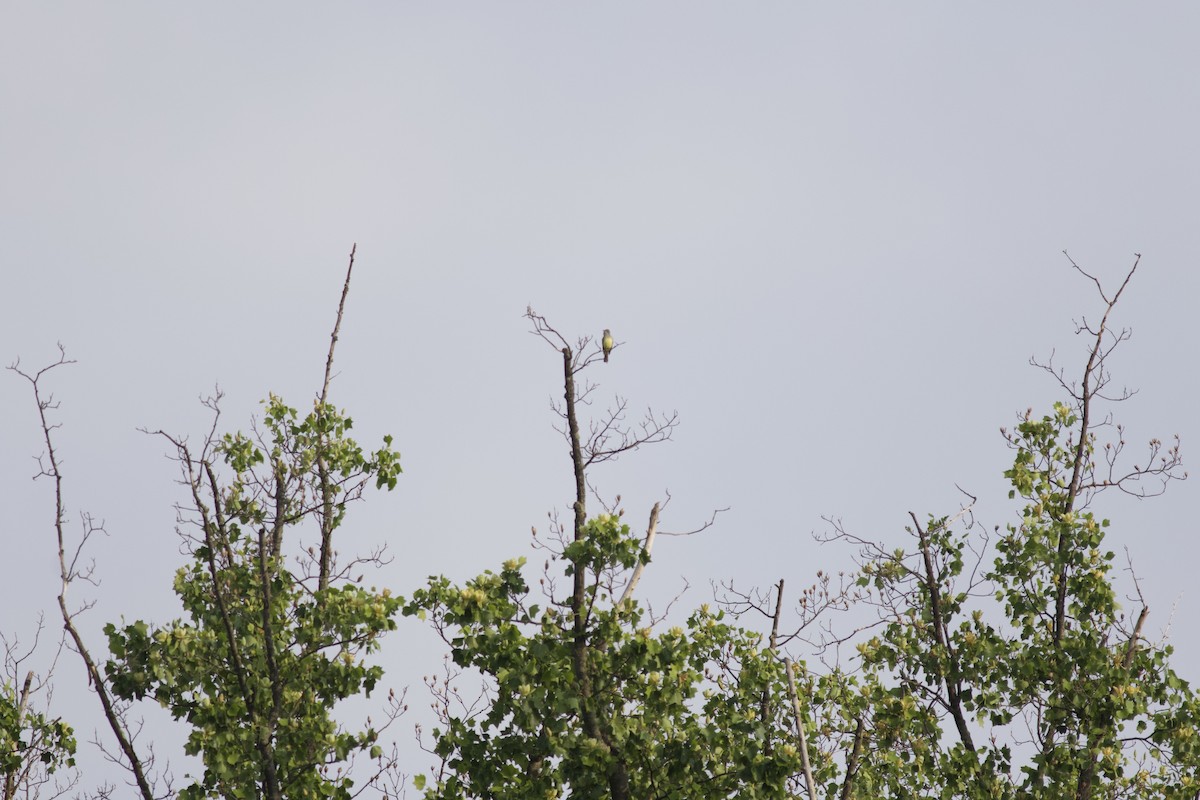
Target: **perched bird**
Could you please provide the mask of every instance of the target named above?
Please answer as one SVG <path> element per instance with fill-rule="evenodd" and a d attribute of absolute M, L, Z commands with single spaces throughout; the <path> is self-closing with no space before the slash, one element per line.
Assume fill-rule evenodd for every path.
<path fill-rule="evenodd" d="M 614 346 L 614 342 L 609 329 L 604 329 L 603 336 L 601 342 L 605 364 L 609 361 L 609 356 Z"/>

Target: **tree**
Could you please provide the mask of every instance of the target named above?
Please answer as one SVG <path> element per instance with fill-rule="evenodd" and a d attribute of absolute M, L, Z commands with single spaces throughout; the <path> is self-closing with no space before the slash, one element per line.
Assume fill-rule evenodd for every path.
<path fill-rule="evenodd" d="M 399 601 L 387 590 L 376 592 L 350 581 L 350 565 L 337 568 L 333 537 L 344 521 L 347 504 L 360 498 L 367 484 L 394 489 L 401 468 L 389 436 L 374 453 L 367 453 L 348 435 L 353 421 L 328 401 L 334 351 L 353 264 L 353 251 L 319 397 L 305 417 L 273 395 L 266 403 L 262 431 L 208 439 L 199 453 L 193 454 L 186 441 L 160 432 L 174 447 L 192 501 L 182 522 L 197 532 L 189 535 L 193 563 L 177 572 L 174 586 L 190 618 L 154 628 L 143 622 L 105 628 L 112 657 L 105 667 L 115 695 L 128 700 L 150 696 L 191 725 L 186 752 L 203 756 L 204 775 L 180 793 L 183 798 L 220 797 L 313 798 L 350 797 L 351 778 L 336 768 L 357 750 L 381 756 L 375 728 L 355 733 L 341 730 L 330 716 L 340 700 L 373 690 L 383 670 L 365 664 L 362 656 L 377 648 L 379 637 L 393 628 Z M 317 543 L 301 553 L 299 572 L 287 568 L 285 544 L 296 528 L 310 521 L 316 525 Z M 218 458 L 233 474 L 225 480 L 217 475 Z"/>
<path fill-rule="evenodd" d="M 1005 437 L 1015 456 L 1005 475 L 1020 509 L 1016 523 L 989 529 L 975 520 L 975 497 L 951 515 L 908 516 L 907 547 L 864 539 L 836 523 L 827 538 L 855 546 L 859 570 L 850 575 L 822 572 L 798 597 L 799 620 L 786 630 L 783 579 L 768 592 L 724 591 L 716 606 L 702 605 L 681 618 L 656 617 L 637 597 L 666 505 L 654 504 L 643 534 L 626 525 L 619 498 L 589 515 L 594 468 L 672 436 L 678 417 L 652 413 L 630 426 L 625 399 L 591 422 L 580 417 L 596 389 L 585 372 L 604 363 L 605 347 L 586 336 L 570 343 L 540 315 L 526 311 L 534 333 L 562 356 L 563 402 L 558 407 L 574 487 L 569 523 L 554 518 L 538 597 L 519 557 L 460 585 L 436 576 L 406 599 L 362 586 L 351 567 L 380 560 L 380 552 L 340 566 L 334 545 L 350 503 L 397 481 L 401 465 L 388 437 L 370 453 L 351 439 L 352 419 L 328 401 L 333 357 L 353 264 L 352 251 L 319 396 L 305 415 L 271 395 L 252 433 L 217 436 L 219 396 L 210 400 L 214 427 L 197 449 L 167 433 L 189 496 L 179 518 L 190 561 L 174 578 L 187 618 L 157 626 L 142 621 L 105 627 L 111 656 L 101 665 L 89 653 L 66 592 L 81 577 L 79 551 L 99 526 L 85 514 L 81 542 L 71 548 L 64 533 L 63 484 L 42 377 L 68 360 L 24 376 L 32 385 L 47 449 L 40 474 L 53 480 L 65 639 L 79 654 L 143 800 L 177 794 L 156 776 L 125 720 L 134 702 L 153 698 L 191 728 L 186 751 L 200 756 L 205 769 L 179 797 L 347 798 L 356 789 L 346 768 L 356 754 L 378 759 L 372 781 L 399 771 L 378 745 L 379 732 L 404 710 L 393 694 L 383 704 L 383 725 L 347 732 L 332 720 L 338 702 L 374 690 L 383 673 L 366 660 L 400 613 L 429 621 L 445 640 L 453 667 L 432 685 L 441 719 L 431 744 L 440 764 L 416 784 L 428 798 L 868 798 L 1200 798 L 1200 697 L 1171 669 L 1170 649 L 1143 634 L 1149 613 L 1135 578 L 1126 588 L 1135 606 L 1123 611 L 1098 498 L 1121 492 L 1147 498 L 1184 477 L 1179 446 L 1151 439 L 1147 459 L 1127 468 L 1124 433 L 1101 404 L 1130 397 L 1111 390 L 1107 359 L 1129 336 L 1110 321 L 1139 264 L 1136 260 L 1115 294 L 1073 262 L 1104 303 L 1099 321 L 1078 326 L 1089 346 L 1077 381 L 1051 361 L 1042 365 L 1067 394 L 1040 417 L 1028 411 Z M 34 795 L 51 770 L 70 766 L 75 744 L 70 726 L 30 702 L 39 687 L 19 680 L 21 657 L 11 645 L 0 695 L 0 754 L 7 796 Z M 474 675 L 484 686 L 478 701 L 466 700 L 459 687 Z M 761 632 L 743 621 L 754 612 L 767 623 Z"/>
<path fill-rule="evenodd" d="M 64 623 L 75 640 L 143 799 L 175 794 L 170 786 L 154 788 L 145 756 L 137 750 L 124 722 L 125 704 L 151 697 L 191 727 L 185 752 L 201 757 L 205 771 L 177 794 L 182 798 L 349 798 L 353 782 L 345 766 L 360 751 L 380 761 L 375 777 L 395 767 L 378 746 L 379 727 L 350 733 L 336 724 L 331 712 L 340 700 L 373 691 L 383 672 L 363 660 L 394 627 L 399 601 L 389 590 L 365 589 L 350 572 L 361 560 L 338 565 L 334 537 L 344 521 L 348 505 L 361 497 L 367 485 L 392 489 L 401 469 L 389 436 L 375 452 L 367 452 L 349 436 L 353 420 L 329 401 L 333 357 L 354 261 L 353 249 L 325 366 L 325 381 L 311 411 L 303 416 L 273 395 L 266 401 L 262 429 L 217 437 L 220 395 L 206 402 L 214 414 L 213 428 L 196 452 L 185 439 L 157 431 L 173 446 L 190 502 L 180 506 L 180 529 L 192 561 L 176 573 L 174 586 L 188 618 L 157 626 L 143 621 L 105 627 L 111 655 L 100 672 L 63 604 Z M 62 558 L 62 481 L 45 412 L 49 405 L 38 397 L 51 467 L 43 471 L 56 481 L 60 548 L 64 587 L 75 577 L 74 561 Z M 404 711 L 400 700 L 391 693 L 384 707 L 384 726 Z M 304 549 L 296 538 L 307 525 L 315 528 L 316 542 Z M 289 554 L 297 555 L 297 569 L 287 564 Z M 364 560 L 379 561 L 380 552 Z"/>
<path fill-rule="evenodd" d="M 650 414 L 636 429 L 625 425 L 625 400 L 585 429 L 577 411 L 595 385 L 579 383 L 581 374 L 605 355 L 587 336 L 572 345 L 542 318 L 529 310 L 532 331 L 562 354 L 564 396 L 559 411 L 570 454 L 575 489 L 571 527 L 558 531 L 562 546 L 547 563 L 545 607 L 532 601 L 523 573 L 524 559 L 513 559 L 460 587 L 436 577 L 409 602 L 404 612 L 430 619 L 449 646 L 454 665 L 483 675 L 491 692 L 483 708 L 453 708 L 454 689 L 448 679 L 436 688 L 442 701 L 442 726 L 435 734 L 434 750 L 442 764 L 431 785 L 421 781 L 429 798 L 591 798 L 788 797 L 787 783 L 800 772 L 801 756 L 787 729 L 791 712 L 783 703 L 763 704 L 762 697 L 786 694 L 785 667 L 754 633 L 729 624 L 721 614 L 703 605 L 681 625 L 658 633 L 632 592 L 650 558 L 661 507 L 652 508 L 645 538 L 633 534 L 617 512 L 588 516 L 589 470 L 620 455 L 669 438 L 678 417 Z M 551 561 L 570 587 L 561 594 L 550 572 Z"/>
<path fill-rule="evenodd" d="M 1122 468 L 1123 429 L 1099 414 L 1098 401 L 1126 399 L 1130 393 L 1108 394 L 1107 358 L 1129 333 L 1111 329 L 1110 316 L 1138 266 L 1136 262 L 1111 297 L 1095 278 L 1071 262 L 1098 289 L 1104 308 L 1098 324 L 1081 323 L 1077 332 L 1089 337 L 1086 363 L 1076 383 L 1051 362 L 1044 365 L 1069 396 L 1040 419 L 1027 411 L 1013 432 L 1002 431 L 1016 455 L 1006 476 L 1024 506 L 1018 523 L 1007 526 L 990 551 L 987 531 L 971 521 L 970 507 L 951 517 L 911 518 L 912 549 L 896 549 L 853 536 L 838 526 L 833 537 L 860 546 L 861 586 L 871 589 L 880 632 L 858 643 L 860 675 L 843 681 L 854 688 L 856 713 L 834 715 L 861 721 L 853 748 L 864 753 L 854 775 L 854 797 L 925 796 L 988 798 L 1063 797 L 1196 797 L 1200 787 L 1200 750 L 1197 745 L 1200 699 L 1169 666 L 1170 648 L 1150 643 L 1142 633 L 1149 611 L 1134 583 L 1140 609 L 1122 612 L 1112 578 L 1114 553 L 1102 548 L 1108 523 L 1090 510 L 1098 494 L 1115 488 L 1144 498 L 1183 476 L 1179 446 L 1151 440 L 1146 465 Z M 1117 434 L 1101 445 L 1100 430 Z M 850 734 L 842 727 L 842 748 Z"/>
<path fill-rule="evenodd" d="M 3 675 L 0 679 L 0 774 L 3 778 L 0 795 L 5 800 L 43 796 L 42 789 L 51 785 L 60 769 L 74 767 L 74 757 L 77 746 L 73 729 L 60 717 L 50 717 L 46 709 L 50 701 L 54 668 L 62 641 L 46 673 L 40 677 L 31 669 L 25 669 L 26 664 L 36 651 L 44 628 L 44 620 L 39 619 L 33 643 L 24 649 L 19 641 L 0 635 L 0 641 L 3 645 Z M 52 796 L 60 796 L 71 789 L 79 779 L 72 769 L 69 780 L 52 785 Z"/>
<path fill-rule="evenodd" d="M 70 586 L 79 580 L 92 581 L 91 567 L 81 564 L 81 555 L 89 539 L 104 528 L 88 513 L 81 514 L 82 534 L 73 547 L 67 542 L 64 478 L 55 446 L 53 432 L 59 426 L 51 421 L 50 414 L 59 407 L 52 395 L 43 392 L 42 382 L 50 372 L 75 362 L 68 359 L 60 343 L 58 360 L 33 373 L 26 372 L 21 368 L 19 360 L 7 368 L 30 383 L 38 413 L 40 427 L 46 450 L 38 459 L 39 469 L 34 479 L 47 478 L 54 482 L 54 529 L 60 575 L 60 590 L 57 600 L 66 636 L 83 663 L 90 687 L 94 690 L 103 709 L 106 721 L 118 743 L 120 755 L 113 755 L 113 759 L 122 759 L 143 799 L 150 800 L 154 797 L 146 766 L 153 766 L 153 757 L 140 756 L 133 745 L 135 737 L 126 721 L 126 708 L 115 698 L 104 680 L 76 623 L 78 616 L 91 607 L 90 602 L 72 608 L 68 600 Z"/>

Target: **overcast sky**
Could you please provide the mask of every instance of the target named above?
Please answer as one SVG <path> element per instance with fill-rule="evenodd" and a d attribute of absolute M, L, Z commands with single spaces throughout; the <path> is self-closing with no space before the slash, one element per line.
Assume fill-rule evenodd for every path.
<path fill-rule="evenodd" d="M 348 252 L 359 246 L 332 392 L 365 445 L 393 433 L 405 471 L 397 489 L 352 511 L 342 549 L 387 542 L 396 560 L 375 580 L 407 594 L 432 572 L 464 578 L 529 551 L 529 529 L 572 500 L 571 468 L 548 405 L 560 393 L 561 357 L 526 331 L 527 304 L 572 338 L 611 329 L 622 346 L 594 378 L 599 406 L 615 395 L 681 415 L 675 440 L 596 470 L 592 479 L 640 526 L 654 501 L 673 495 L 663 527 L 686 531 L 726 506 L 716 526 L 697 537 L 660 540 L 643 588 L 666 598 L 690 583 L 685 606 L 711 599 L 710 580 L 803 585 L 816 570 L 849 567 L 849 552 L 812 541 L 831 515 L 855 533 L 902 545 L 907 512 L 949 514 L 969 490 L 987 527 L 1015 519 L 1002 474 L 1012 459 L 997 430 L 1027 406 L 1042 414 L 1061 395 L 1027 360 L 1050 355 L 1077 371 L 1085 353 L 1071 322 L 1100 309 L 1093 287 L 1072 271 L 1062 251 L 1114 288 L 1140 252 L 1143 261 L 1114 320 L 1135 333 L 1112 362 L 1115 381 L 1141 390 L 1116 412 L 1136 453 L 1151 436 L 1183 435 L 1185 461 L 1200 438 L 1195 361 L 1200 247 L 1200 6 L 1120 4 L 484 3 L 233 4 L 8 2 L 0 15 L 0 358 L 35 368 L 54 358 L 59 340 L 78 364 L 53 374 L 69 507 L 105 518 L 110 537 L 92 548 L 102 586 L 76 592 L 99 602 L 83 623 L 98 650 L 104 621 L 173 618 L 172 572 L 180 564 L 172 504 L 183 499 L 162 441 L 138 433 L 139 426 L 201 436 L 209 420 L 197 399 L 221 385 L 226 428 L 244 428 L 269 391 L 305 408 L 317 391 Z M 29 636 L 37 608 L 51 612 L 57 591 L 50 484 L 30 482 L 40 436 L 29 386 L 8 373 L 0 381 L 0 630 Z M 1129 548 L 1159 635 L 1169 625 L 1184 676 L 1200 680 L 1195 480 L 1151 502 L 1104 495 L 1095 510 L 1114 520 L 1113 549 Z M 418 623 L 404 621 L 383 655 L 391 685 L 412 684 L 414 705 L 426 705 L 419 676 L 437 669 L 442 653 Z M 85 732 L 99 722 L 75 661 L 60 663 L 60 710 Z"/>

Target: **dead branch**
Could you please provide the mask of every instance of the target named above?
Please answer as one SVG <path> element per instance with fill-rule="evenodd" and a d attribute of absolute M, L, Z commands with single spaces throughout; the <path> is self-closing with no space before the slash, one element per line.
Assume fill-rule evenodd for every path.
<path fill-rule="evenodd" d="M 810 763 L 809 755 L 808 738 L 804 726 L 802 710 L 799 701 L 794 671 L 794 665 L 790 658 L 785 657 L 784 661 L 788 682 L 789 698 L 793 707 L 794 720 L 804 774 L 806 789 L 810 800 L 816 800 L 817 797 L 815 783 Z M 850 767 L 848 764 L 847 773 L 847 786 L 850 780 Z"/>
<path fill-rule="evenodd" d="M 88 679 L 101 703 L 108 723 L 118 741 L 125 760 L 124 765 L 132 774 L 143 800 L 154 800 L 154 793 L 145 772 L 142 759 L 135 750 L 117 706 L 75 623 L 76 612 L 69 611 L 66 598 L 71 582 L 81 576 L 76 567 L 79 554 L 90 533 L 101 528 L 93 528 L 85 521 L 85 534 L 77 549 L 69 567 L 66 554 L 65 513 L 63 478 L 53 440 L 53 433 L 60 425 L 49 421 L 47 412 L 59 408 L 52 395 L 42 396 L 40 381 L 45 375 L 57 368 L 74 362 L 66 358 L 64 349 L 60 342 L 58 360 L 32 374 L 19 369 L 19 360 L 7 368 L 29 381 L 33 392 L 46 451 L 44 465 L 39 458 L 40 471 L 34 478 L 49 477 L 54 483 L 54 527 L 56 534 L 61 581 L 58 602 L 64 626 L 84 664 Z"/>
<path fill-rule="evenodd" d="M 321 504 L 319 519 L 321 541 L 318 583 L 318 591 L 326 589 L 329 584 L 332 567 L 332 536 L 335 525 L 334 500 L 336 490 L 331 480 L 324 454 L 327 434 L 321 433 L 321 442 L 316 451 L 316 465 Z M 348 294 L 356 250 L 356 244 L 352 246 L 349 261 L 326 361 L 325 373 L 319 405 L 319 414 L 324 415 L 326 407 L 334 354 L 343 317 L 345 302 Z"/>
<path fill-rule="evenodd" d="M 651 555 L 657 527 L 660 508 L 660 504 L 656 502 L 651 511 L 644 543 L 645 560 L 638 563 L 617 605 L 622 606 L 628 601 L 640 580 L 645 566 Z"/>

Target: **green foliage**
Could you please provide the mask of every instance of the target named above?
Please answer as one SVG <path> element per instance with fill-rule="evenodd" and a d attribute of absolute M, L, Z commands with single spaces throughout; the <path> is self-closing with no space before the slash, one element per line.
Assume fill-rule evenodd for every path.
<path fill-rule="evenodd" d="M 879 617 L 845 634 L 828 629 L 830 647 L 857 642 L 857 659 L 835 661 L 825 674 L 801 673 L 798 703 L 791 705 L 775 643 L 779 620 L 776 609 L 770 648 L 758 635 L 702 607 L 682 626 L 654 633 L 637 602 L 614 599 L 622 577 L 641 569 L 649 557 L 626 527 L 609 515 L 586 520 L 587 467 L 645 442 L 623 431 L 622 449 L 608 449 L 606 437 L 619 415 L 593 426 L 592 439 L 582 438 L 575 405 L 575 374 L 588 365 L 543 318 L 529 313 L 537 332 L 564 355 L 564 417 L 576 476 L 575 528 L 556 565 L 573 586 L 568 597 L 547 596 L 547 608 L 531 604 L 520 560 L 458 586 L 436 577 L 405 606 L 405 613 L 429 619 L 447 642 L 455 665 L 482 677 L 490 693 L 482 707 L 453 708 L 451 690 L 441 692 L 442 727 L 434 733 L 441 771 L 416 783 L 428 798 L 654 798 L 767 797 L 878 798 L 1194 798 L 1200 785 L 1200 699 L 1169 667 L 1170 648 L 1150 644 L 1141 633 L 1147 610 L 1126 616 L 1113 581 L 1113 553 L 1103 547 L 1108 522 L 1094 517 L 1089 504 L 1103 490 L 1136 484 L 1148 477 L 1173 481 L 1180 456 L 1151 440 L 1151 464 L 1123 475 L 1114 469 L 1124 441 L 1107 444 L 1098 470 L 1091 407 L 1108 380 L 1103 360 L 1126 337 L 1105 327 L 1118 296 L 1101 295 L 1108 307 L 1099 326 L 1080 328 L 1094 339 L 1079 389 L 1057 376 L 1075 403 L 1059 403 L 1041 420 L 1027 416 L 1008 439 L 1016 454 L 1007 476 L 1024 509 L 994 542 L 970 516 L 912 518 L 915 549 L 893 548 L 837 533 L 863 548 L 857 584 L 839 594 L 806 593 L 801 603 L 804 627 L 825 610 L 865 605 Z M 735 602 L 771 615 L 752 595 Z M 811 775 L 799 781 L 806 753 Z"/>
<path fill-rule="evenodd" d="M 499 573 L 488 572 L 460 587 L 438 577 L 413 596 L 404 613 L 429 617 L 448 640 L 454 663 L 486 675 L 495 693 L 484 714 L 448 714 L 436 736 L 436 751 L 446 767 L 435 782 L 420 781 L 428 798 L 609 798 L 611 776 L 619 764 L 627 774 L 630 796 L 672 798 L 784 798 L 788 781 L 799 772 L 798 750 L 788 736 L 781 702 L 762 716 L 763 691 L 776 698 L 786 693 L 782 663 L 760 645 L 760 637 L 733 625 L 706 607 L 695 611 L 684 626 L 654 633 L 637 602 L 614 603 L 601 576 L 633 566 L 647 557 L 640 543 L 616 517 L 605 515 L 587 521 L 584 537 L 568 546 L 560 565 L 565 576 L 580 570 L 591 576 L 583 629 L 577 631 L 573 614 L 562 604 L 528 605 L 529 588 L 522 574 L 523 558 L 506 562 Z M 580 636 L 588 643 L 583 675 L 577 669 Z"/>
<path fill-rule="evenodd" d="M 1053 786 L 1078 784 L 1083 778 L 1116 794 L 1130 792 L 1140 797 L 1195 796 L 1199 766 L 1192 734 L 1197 724 L 1195 694 L 1168 666 L 1169 648 L 1150 645 L 1120 610 L 1111 575 L 1114 552 L 1103 549 L 1108 522 L 1076 507 L 1078 480 L 1072 481 L 1079 419 L 1068 407 L 1057 403 L 1052 415 L 1022 422 L 1017 428 L 1018 456 L 1008 475 L 1015 495 L 1026 501 L 1024 516 L 998 541 L 998 557 L 991 575 L 1011 626 L 1017 631 L 998 669 L 984 674 L 990 688 L 1013 709 L 1036 710 L 1041 748 L 1027 772 L 1024 784 L 1037 792 Z M 1091 459 L 1095 438 L 1085 434 L 1082 460 Z"/>
<path fill-rule="evenodd" d="M 13 781 L 11 785 L 16 786 L 34 770 L 39 769 L 50 775 L 61 767 L 72 767 L 75 763 L 76 742 L 73 729 L 59 718 L 51 719 L 25 705 L 22 709 L 21 694 L 13 683 L 6 682 L 0 685 L 0 777 Z"/>
<path fill-rule="evenodd" d="M 1099 492 L 1150 476 L 1174 480 L 1178 449 L 1155 463 L 1161 443 L 1151 440 L 1151 464 L 1125 475 L 1112 471 L 1124 441 L 1104 447 L 1107 476 L 1099 475 L 1090 404 L 1105 384 L 1106 338 L 1107 313 L 1097 329 L 1081 387 L 1040 420 L 1028 414 L 1007 438 L 1016 455 L 1006 475 L 1022 510 L 994 541 L 969 516 L 912 518 L 912 549 L 887 547 L 838 533 L 863 547 L 855 588 L 836 596 L 805 593 L 803 628 L 825 610 L 864 604 L 878 617 L 828 644 L 857 644 L 856 658 L 839 657 L 821 674 L 801 668 L 795 697 L 778 643 L 779 605 L 769 641 L 725 612 L 702 606 L 669 628 L 620 590 L 634 585 L 651 554 L 617 515 L 586 516 L 587 468 L 668 436 L 674 417 L 630 434 L 617 410 L 583 437 L 576 414 L 575 375 L 591 362 L 530 310 L 536 332 L 564 355 L 564 411 L 577 491 L 570 541 L 547 563 L 543 601 L 534 598 L 520 558 L 459 585 L 435 576 L 408 601 L 349 582 L 333 556 L 333 536 L 366 486 L 394 489 L 401 469 L 389 437 L 372 453 L 351 440 L 352 419 L 321 401 L 304 417 L 272 395 L 259 432 L 226 436 L 195 458 L 176 441 L 192 503 L 191 562 L 176 573 L 174 586 L 187 618 L 156 626 L 142 621 L 105 627 L 111 656 L 105 670 L 114 695 L 125 700 L 153 699 L 190 726 L 185 752 L 200 756 L 205 771 L 180 793 L 180 798 L 351 798 L 354 783 L 341 767 L 357 753 L 379 759 L 378 730 L 345 731 L 331 717 L 339 701 L 374 690 L 383 672 L 366 661 L 401 613 L 430 622 L 447 643 L 456 672 L 437 690 L 441 725 L 432 734 L 440 769 L 414 782 L 428 800 L 557 798 L 631 800 L 925 798 L 1003 800 L 1034 798 L 1196 798 L 1200 792 L 1200 698 L 1170 667 L 1171 648 L 1150 643 L 1141 633 L 1147 610 L 1123 611 L 1105 538 L 1109 523 L 1089 510 Z M 75 762 L 72 729 L 26 709 L 11 684 L 0 687 L 0 767 L 10 776 L 38 762 L 49 772 Z M 450 680 L 480 678 L 484 702 L 459 706 Z M 299 568 L 288 568 L 285 549 L 308 525 L 314 544 L 291 549 Z"/>
<path fill-rule="evenodd" d="M 1169 648 L 1150 645 L 1119 608 L 1111 574 L 1114 554 L 1103 547 L 1107 522 L 1076 506 L 1082 490 L 1106 483 L 1084 484 L 1095 439 L 1086 433 L 1080 449 L 1079 417 L 1066 406 L 1057 403 L 1051 415 L 1023 421 L 1010 439 L 1017 453 L 1009 471 L 1013 497 L 1025 502 L 1019 525 L 1011 525 L 996 544 L 994 564 L 979 581 L 967 582 L 964 553 L 984 547 L 977 530 L 954 533 L 944 517 L 917 528 L 918 548 L 866 562 L 860 584 L 872 588 L 886 612 L 882 632 L 860 645 L 861 685 L 872 745 L 855 782 L 860 796 L 920 796 L 977 798 L 1074 797 L 1194 798 L 1200 783 L 1200 751 L 1197 747 L 1198 697 L 1168 666 Z M 988 596 L 1001 606 L 999 619 L 989 623 Z"/>
<path fill-rule="evenodd" d="M 202 534 L 193 550 L 193 561 L 178 571 L 173 585 L 188 617 L 157 627 L 141 621 L 106 628 L 111 656 L 106 669 L 116 695 L 125 699 L 152 698 L 191 727 L 185 750 L 202 756 L 205 774 L 181 793 L 183 798 L 269 796 L 273 787 L 287 798 L 350 798 L 351 779 L 328 770 L 357 751 L 370 751 L 377 738 L 376 730 L 341 731 L 330 715 L 338 701 L 374 689 L 383 671 L 363 662 L 383 634 L 394 629 L 399 600 L 386 591 L 369 591 L 355 584 L 323 581 L 311 572 L 295 573 L 284 566 L 283 533 L 312 517 L 326 540 L 343 522 L 346 502 L 357 497 L 365 481 L 394 488 L 400 463 L 387 438 L 383 447 L 369 456 L 347 434 L 353 422 L 331 406 L 318 404 L 304 419 L 274 396 L 267 403 L 265 444 L 241 434 L 225 436 L 216 450 L 234 474 L 224 487 L 209 480 L 208 463 L 197 463 L 191 482 Z M 202 501 L 201 490 L 208 485 L 213 491 Z"/>

